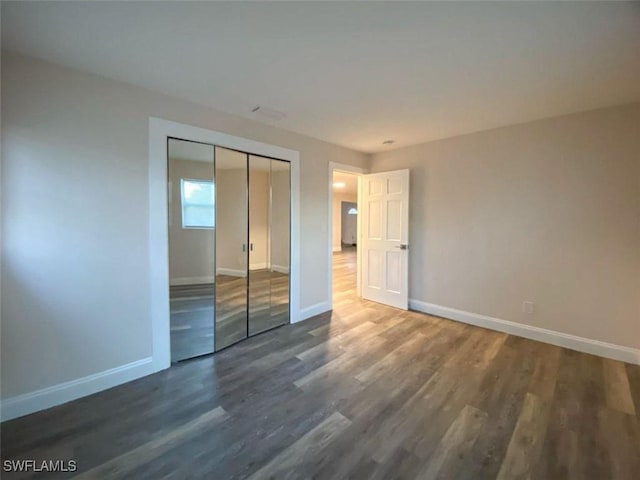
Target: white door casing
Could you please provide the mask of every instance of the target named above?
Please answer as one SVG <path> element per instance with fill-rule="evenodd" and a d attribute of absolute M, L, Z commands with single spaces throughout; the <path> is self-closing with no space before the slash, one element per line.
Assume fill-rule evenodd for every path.
<path fill-rule="evenodd" d="M 367 299 L 406 310 L 408 309 L 408 271 L 409 169 L 365 175 L 360 178 L 361 205 L 360 209 L 361 229 L 361 286 L 362 296 Z"/>
<path fill-rule="evenodd" d="M 291 246 L 290 269 L 290 319 L 292 324 L 311 316 L 300 309 L 300 152 L 281 147 L 198 127 L 157 118 L 149 117 L 149 221 L 150 305 L 152 328 L 152 346 L 153 370 L 158 371 L 170 367 L 170 335 L 169 302 L 167 184 L 167 138 L 174 138 L 216 145 L 257 155 L 290 161 L 291 167 Z"/>

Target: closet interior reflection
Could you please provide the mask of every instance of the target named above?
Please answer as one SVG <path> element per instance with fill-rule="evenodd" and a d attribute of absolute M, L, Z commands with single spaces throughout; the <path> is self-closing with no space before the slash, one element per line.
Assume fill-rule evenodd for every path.
<path fill-rule="evenodd" d="M 176 139 L 168 139 L 169 256 L 171 357 L 174 362 L 217 351 L 246 338 L 289 322 L 290 216 L 290 164 L 285 161 L 263 157 L 215 146 Z"/>

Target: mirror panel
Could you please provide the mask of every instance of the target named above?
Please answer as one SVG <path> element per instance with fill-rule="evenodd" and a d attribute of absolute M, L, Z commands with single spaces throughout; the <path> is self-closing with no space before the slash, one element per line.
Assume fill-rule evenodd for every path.
<path fill-rule="evenodd" d="M 270 196 L 270 159 L 258 156 L 250 155 L 249 160 L 249 265 L 249 336 L 271 328 L 270 307 L 270 254 L 269 228 L 270 222 L 269 214 Z"/>
<path fill-rule="evenodd" d="M 285 161 L 271 160 L 271 231 L 270 268 L 271 304 L 270 313 L 271 317 L 270 322 L 271 327 L 290 323 L 290 284 L 289 280 L 290 262 L 290 163 Z"/>
<path fill-rule="evenodd" d="M 215 349 L 219 350 L 247 337 L 248 307 L 247 303 L 248 231 L 247 158 L 246 154 L 216 146 L 216 176 L 217 180 L 216 203 L 217 207 L 216 230 L 217 234 L 216 251 L 216 322 Z"/>
<path fill-rule="evenodd" d="M 290 246 L 290 163 L 248 154 L 220 147 L 176 139 L 168 139 L 168 187 L 171 353 L 173 362 L 217 351 L 255 334 L 290 322 L 289 296 Z"/>
<path fill-rule="evenodd" d="M 214 352 L 214 313 L 215 215 L 215 189 L 214 146 L 176 139 L 168 139 L 168 192 L 170 327 L 171 361 L 175 362 Z"/>

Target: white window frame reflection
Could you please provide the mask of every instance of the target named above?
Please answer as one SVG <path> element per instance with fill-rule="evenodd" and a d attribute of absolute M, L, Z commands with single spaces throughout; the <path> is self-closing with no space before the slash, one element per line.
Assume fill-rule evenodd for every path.
<path fill-rule="evenodd" d="M 180 182 L 181 218 L 182 229 L 196 229 L 215 230 L 215 185 L 213 181 L 198 179 L 181 178 Z M 212 203 L 205 203 L 189 202 L 185 193 L 185 183 L 203 184 L 212 187 L 213 195 Z M 212 215 L 212 224 L 185 223 L 185 210 L 189 207 L 198 207 L 211 209 Z"/>

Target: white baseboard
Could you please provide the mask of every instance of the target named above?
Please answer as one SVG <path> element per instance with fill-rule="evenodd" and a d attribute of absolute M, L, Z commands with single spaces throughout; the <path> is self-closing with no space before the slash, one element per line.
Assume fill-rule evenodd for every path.
<path fill-rule="evenodd" d="M 247 275 L 246 271 L 245 270 L 224 268 L 221 267 L 216 269 L 216 273 L 219 275 L 225 275 L 237 277 L 246 277 Z"/>
<path fill-rule="evenodd" d="M 586 338 L 538 327 L 523 324 L 501 319 L 424 302 L 410 298 L 409 303 L 410 309 L 429 314 L 477 326 L 555 345 L 582 352 L 633 364 L 640 365 L 640 349 L 633 348 Z"/>
<path fill-rule="evenodd" d="M 327 301 L 324 301 L 302 309 L 300 311 L 299 319 L 294 322 L 291 323 L 296 323 L 326 312 L 332 309 L 331 303 Z"/>
<path fill-rule="evenodd" d="M 173 286 L 188 285 L 207 284 L 215 282 L 215 277 L 203 276 L 201 277 L 178 277 L 170 279 L 170 285 Z M 246 277 L 246 271 L 239 269 L 233 269 L 220 267 L 215 270 L 218 275 L 225 275 L 237 277 Z M 289 266 L 272 265 L 271 270 L 285 274 L 289 274 Z M 251 263 L 250 270 L 256 270 L 265 269 L 269 266 L 265 262 L 252 264 Z"/>
<path fill-rule="evenodd" d="M 276 265 L 272 265 L 271 267 L 271 271 L 272 271 L 284 274 L 289 274 L 289 268 L 288 266 Z"/>
<path fill-rule="evenodd" d="M 170 279 L 170 286 L 190 285 L 201 284 L 207 284 L 214 283 L 215 278 L 211 276 L 204 276 L 200 277 L 178 277 Z"/>
<path fill-rule="evenodd" d="M 137 361 L 94 374 L 52 386 L 43 389 L 9 398 L 1 401 L 1 417 L 2 421 L 8 420 L 46 409 L 128 382 L 155 372 L 151 356 Z"/>

